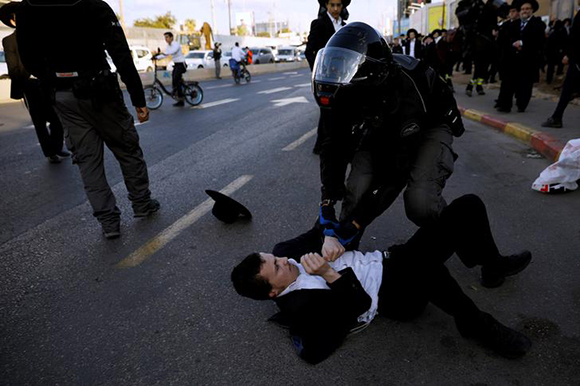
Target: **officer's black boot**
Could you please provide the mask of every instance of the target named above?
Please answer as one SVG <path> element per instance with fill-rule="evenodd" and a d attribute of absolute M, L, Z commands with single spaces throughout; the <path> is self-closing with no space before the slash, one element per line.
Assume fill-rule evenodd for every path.
<path fill-rule="evenodd" d="M 481 285 L 487 288 L 494 288 L 500 286 L 505 281 L 505 277 L 514 275 L 520 272 L 526 268 L 532 259 L 531 251 L 526 250 L 519 253 L 508 256 L 500 256 L 488 263 L 482 265 L 481 272 Z"/>
<path fill-rule="evenodd" d="M 459 315 L 455 316 L 455 320 L 458 330 L 463 337 L 476 340 L 482 345 L 488 347 L 497 353 L 508 358 L 516 358 L 525 354 L 531 348 L 532 342 L 525 335 L 507 327 L 502 324 L 489 314 L 484 312 L 479 311 L 476 315 L 464 316 L 466 315 Z"/>
<path fill-rule="evenodd" d="M 478 84 L 476 87 L 477 94 L 480 95 L 485 95 L 485 92 L 482 86 Z"/>

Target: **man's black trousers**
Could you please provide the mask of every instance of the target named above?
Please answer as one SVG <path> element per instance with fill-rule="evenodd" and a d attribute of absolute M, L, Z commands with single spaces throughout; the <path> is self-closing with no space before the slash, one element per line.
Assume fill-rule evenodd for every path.
<path fill-rule="evenodd" d="M 465 195 L 455 200 L 443 210 L 440 217 L 434 222 L 420 228 L 407 243 L 389 248 L 390 258 L 384 263 L 383 280 L 379 294 L 379 314 L 396 319 L 410 319 L 419 315 L 430 302 L 450 315 L 469 318 L 477 315 L 478 309 L 471 299 L 464 293 L 444 264 L 455 252 L 467 267 L 489 263 L 498 258 L 499 253 L 491 232 L 485 206 L 479 197 L 472 195 Z"/>
<path fill-rule="evenodd" d="M 186 68 L 185 63 L 175 63 L 174 66 L 172 73 L 172 82 L 173 92 L 177 94 L 178 98 L 182 99 L 184 97 L 182 88 L 180 86 L 183 81 L 182 76 L 187 71 Z"/>

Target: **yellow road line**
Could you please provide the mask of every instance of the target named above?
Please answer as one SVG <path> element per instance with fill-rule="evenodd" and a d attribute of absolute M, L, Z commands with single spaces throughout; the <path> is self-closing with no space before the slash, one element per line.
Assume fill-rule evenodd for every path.
<path fill-rule="evenodd" d="M 305 134 L 298 139 L 281 150 L 284 151 L 290 151 L 294 150 L 303 143 L 311 137 L 316 134 L 317 130 L 317 128 L 315 128 Z"/>
<path fill-rule="evenodd" d="M 172 240 L 176 237 L 183 231 L 212 209 L 214 203 L 213 199 L 209 198 L 160 233 L 133 253 L 116 264 L 116 268 L 128 268 L 138 266 Z M 239 189 L 254 177 L 251 175 L 243 175 L 219 191 L 226 195 L 230 195 L 234 192 Z"/>

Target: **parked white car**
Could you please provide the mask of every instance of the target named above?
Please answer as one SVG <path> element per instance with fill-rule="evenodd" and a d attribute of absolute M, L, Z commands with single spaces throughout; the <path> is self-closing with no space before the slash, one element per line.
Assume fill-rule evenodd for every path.
<path fill-rule="evenodd" d="M 140 72 L 153 72 L 154 66 L 152 60 L 152 54 L 149 48 L 142 46 L 130 46 L 131 53 L 136 69 Z M 106 53 L 107 61 L 110 67 L 112 72 L 116 72 L 116 67 L 107 51 Z"/>
<path fill-rule="evenodd" d="M 277 49 L 276 61 L 279 62 L 293 62 L 300 61 L 300 58 L 298 49 L 294 47 L 282 47 Z"/>
<path fill-rule="evenodd" d="M 5 55 L 4 51 L 0 51 L 0 78 L 3 78 L 8 77 L 8 69 L 7 64 L 5 59 Z"/>
<path fill-rule="evenodd" d="M 185 60 L 187 69 L 189 69 L 215 68 L 215 63 L 212 50 L 194 50 L 185 55 Z M 167 67 L 167 71 L 172 71 L 174 63 L 170 62 Z M 222 51 L 222 59 L 219 60 L 222 64 L 224 60 L 224 55 Z"/>

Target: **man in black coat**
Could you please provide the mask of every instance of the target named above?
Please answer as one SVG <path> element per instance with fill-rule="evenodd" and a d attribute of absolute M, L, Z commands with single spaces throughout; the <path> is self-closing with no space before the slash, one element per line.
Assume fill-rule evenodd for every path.
<path fill-rule="evenodd" d="M 493 239 L 484 203 L 476 195 L 466 195 L 455 200 L 446 208 L 435 223 L 421 228 L 404 244 L 391 247 L 388 252 L 377 251 L 369 253 L 350 251 L 331 259 L 321 258 L 322 230 L 315 228 L 291 240 L 276 244 L 272 254 L 252 253 L 233 269 L 231 277 L 235 289 L 240 295 L 258 300 L 273 299 L 281 311 L 270 319 L 289 328 L 294 346 L 299 356 L 307 362 L 315 364 L 322 361 L 338 348 L 349 332 L 365 328 L 377 314 L 397 320 L 409 320 L 419 316 L 430 302 L 454 318 L 457 327 L 462 337 L 475 339 L 500 354 L 509 357 L 523 356 L 532 344 L 526 336 L 503 325 L 487 313 L 481 311 L 463 291 L 444 264 L 455 252 L 467 267 L 481 265 L 483 270 L 493 271 L 499 281 L 524 269 L 532 259 L 529 251 L 510 256 L 500 255 Z"/>
<path fill-rule="evenodd" d="M 407 38 L 404 44 L 404 54 L 411 56 L 417 59 L 422 59 L 423 56 L 422 49 L 423 48 L 421 42 L 418 38 L 418 32 L 414 29 L 410 28 L 407 33 Z"/>
<path fill-rule="evenodd" d="M 560 128 L 563 126 L 562 120 L 564 112 L 568 104 L 573 98 L 573 93 L 580 91 L 580 57 L 579 53 L 580 37 L 580 11 L 575 16 L 568 41 L 567 54 L 562 61 L 564 64 L 568 64 L 568 68 L 557 107 L 551 117 L 546 120 L 542 125 L 543 127 Z M 578 4 L 580 5 L 580 0 L 578 0 Z"/>
<path fill-rule="evenodd" d="M 41 88 L 38 80 L 32 78 L 22 63 L 18 49 L 16 31 L 4 38 L 2 42 L 5 52 L 9 76 L 11 80 L 11 88 L 10 97 L 16 100 L 24 98 L 40 144 L 42 152 L 50 163 L 61 163 L 60 157 L 67 157 L 71 154 L 63 149 L 63 127 L 53 108 L 48 93 Z M 16 28 L 16 13 L 21 3 L 16 2 L 6 4 L 0 8 L 0 19 L 6 25 L 12 28 Z M 47 127 L 48 122 L 50 126 L 50 131 Z"/>
<path fill-rule="evenodd" d="M 546 24 L 532 14 L 538 10 L 539 6 L 536 0 L 524 0 L 518 4 L 520 20 L 512 24 L 508 32 L 507 43 L 509 47 L 508 55 L 515 59 L 509 62 L 504 61 L 506 68 L 506 75 L 502 80 L 502 89 L 497 109 L 501 112 L 511 112 L 512 100 L 514 93 L 518 112 L 525 112 L 532 95 L 533 84 L 539 81 L 539 68 L 544 46 Z"/>
<path fill-rule="evenodd" d="M 333 34 L 346 24 L 345 20 L 348 18 L 348 12 L 345 8 L 350 4 L 350 0 L 319 0 L 320 8 L 318 18 L 312 21 L 305 52 L 305 56 L 312 71 L 318 51 L 324 47 Z M 317 140 L 312 153 L 319 154 L 322 140 L 321 133 L 324 119 L 324 112 L 321 111 L 318 127 Z"/>

